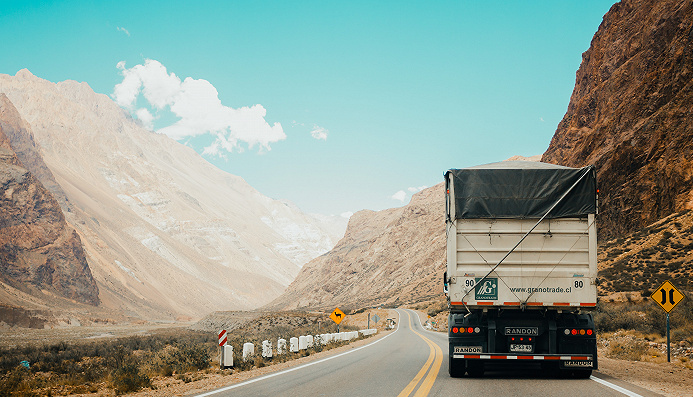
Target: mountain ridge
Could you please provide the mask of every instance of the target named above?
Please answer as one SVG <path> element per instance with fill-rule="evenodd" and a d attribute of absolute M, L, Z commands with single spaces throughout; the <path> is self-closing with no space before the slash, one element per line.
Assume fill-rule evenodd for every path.
<path fill-rule="evenodd" d="M 70 81 L 54 83 L 38 78 L 25 69 L 12 76 L 0 74 L 0 91 L 6 94 L 32 129 L 44 160 L 66 198 L 62 203 L 67 221 L 77 230 L 84 245 L 88 261 L 98 283 L 103 306 L 136 317 L 162 320 L 200 317 L 211 311 L 254 308 L 278 295 L 288 285 L 305 261 L 328 250 L 340 236 L 322 229 L 321 222 L 282 202 L 263 196 L 239 177 L 219 170 L 201 157 L 194 150 L 167 137 L 144 129 L 106 95 L 94 93 L 87 84 Z"/>

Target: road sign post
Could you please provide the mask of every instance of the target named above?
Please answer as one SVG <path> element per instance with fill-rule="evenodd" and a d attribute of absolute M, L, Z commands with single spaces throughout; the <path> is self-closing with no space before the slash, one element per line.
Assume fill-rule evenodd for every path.
<path fill-rule="evenodd" d="M 667 361 L 670 362 L 670 318 L 669 314 L 677 304 L 683 300 L 684 296 L 671 282 L 667 280 L 658 287 L 650 296 L 662 309 L 666 311 L 666 325 L 667 347 Z"/>
<path fill-rule="evenodd" d="M 670 359 L 670 316 L 668 312 L 666 314 L 666 326 L 667 346 L 667 362 L 671 362 Z"/>

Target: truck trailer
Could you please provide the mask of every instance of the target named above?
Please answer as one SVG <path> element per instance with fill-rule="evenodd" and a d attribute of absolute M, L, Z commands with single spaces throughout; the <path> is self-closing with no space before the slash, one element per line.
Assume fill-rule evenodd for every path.
<path fill-rule="evenodd" d="M 450 169 L 445 173 L 446 203 L 447 267 L 443 280 L 450 310 L 448 321 L 449 345 L 449 372 L 452 377 L 483 375 L 485 369 L 493 365 L 518 366 L 532 364 L 557 373 L 578 377 L 588 377 L 598 368 L 595 326 L 592 313 L 597 303 L 597 242 L 596 223 L 598 193 L 594 166 L 572 168 L 537 162 L 509 161 L 459 169 Z"/>

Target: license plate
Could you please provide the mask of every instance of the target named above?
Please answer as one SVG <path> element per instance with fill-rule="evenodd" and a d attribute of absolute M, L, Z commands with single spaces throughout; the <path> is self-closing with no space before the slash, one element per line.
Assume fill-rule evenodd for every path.
<path fill-rule="evenodd" d="M 510 347 L 510 352 L 518 352 L 531 353 L 533 350 L 533 345 L 523 344 L 511 344 Z"/>
<path fill-rule="evenodd" d="M 453 353 L 482 353 L 482 347 L 480 346 L 454 346 L 454 350 Z"/>
<path fill-rule="evenodd" d="M 563 363 L 564 367 L 575 368 L 592 368 L 593 364 L 592 360 L 588 360 L 584 361 L 564 361 Z"/>

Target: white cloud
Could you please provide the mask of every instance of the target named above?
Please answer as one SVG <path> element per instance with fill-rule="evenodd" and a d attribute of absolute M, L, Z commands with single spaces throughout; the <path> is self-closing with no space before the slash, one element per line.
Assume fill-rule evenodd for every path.
<path fill-rule="evenodd" d="M 117 66 L 123 76 L 123 81 L 115 86 L 112 97 L 118 104 L 134 113 L 139 119 L 140 113 L 146 118 L 150 115 L 149 124 L 153 123 L 155 117 L 136 108 L 137 98 L 141 95 L 156 111 L 162 111 L 167 108 L 180 119 L 173 124 L 162 128 L 156 131 L 177 140 L 207 134 L 215 137 L 214 142 L 203 150 L 205 154 L 223 156 L 225 152 L 243 151 L 242 142 L 251 148 L 257 145 L 262 149 L 270 150 L 270 144 L 285 139 L 286 136 L 280 123 L 269 124 L 265 120 L 266 110 L 261 104 L 235 109 L 221 104 L 216 88 L 207 80 L 188 77 L 182 80 L 173 73 L 169 74 L 164 66 L 159 61 L 147 59 L 143 65 L 137 65 L 129 69 L 125 67 L 125 62 L 119 62 Z M 148 123 L 142 119 L 143 125 Z"/>
<path fill-rule="evenodd" d="M 340 216 L 346 219 L 348 219 L 355 213 L 351 212 L 344 212 L 340 214 Z"/>
<path fill-rule="evenodd" d="M 117 30 L 122 32 L 126 34 L 129 38 L 130 37 L 130 33 L 126 28 L 122 27 L 117 27 Z"/>
<path fill-rule="evenodd" d="M 321 140 L 327 140 L 327 135 L 328 137 L 329 130 L 326 129 L 317 125 L 314 125 L 312 131 L 311 130 L 311 135 L 314 139 Z"/>
<path fill-rule="evenodd" d="M 144 108 L 140 108 L 135 111 L 136 116 L 142 123 L 144 127 L 150 130 L 153 130 L 153 124 L 154 116 L 150 113 L 148 109 Z"/>
<path fill-rule="evenodd" d="M 425 186 L 415 187 L 409 187 L 407 190 L 412 193 L 416 193 L 421 191 L 429 187 L 427 186 L 423 185 Z"/>
<path fill-rule="evenodd" d="M 401 190 L 397 192 L 390 198 L 403 202 L 406 198 L 407 195 L 405 191 Z"/>

